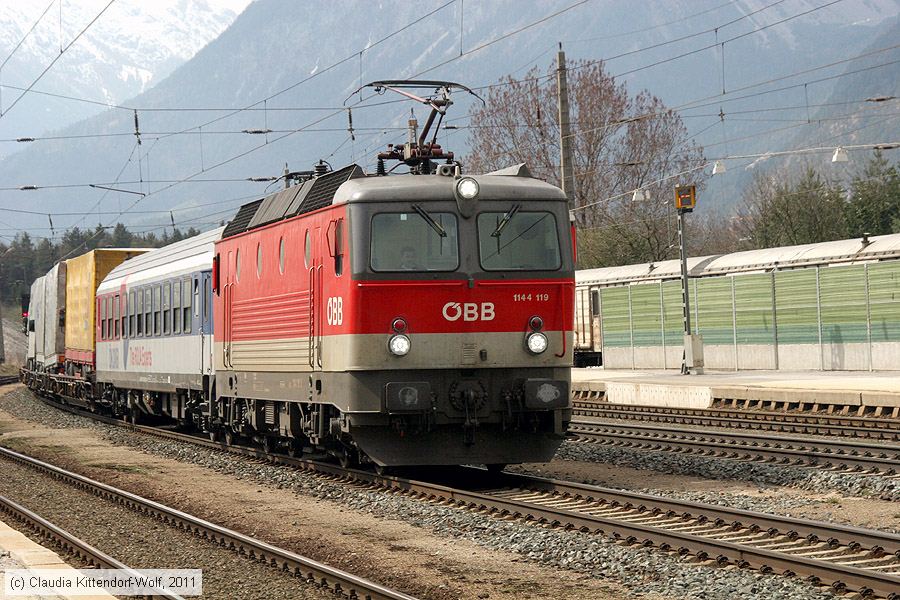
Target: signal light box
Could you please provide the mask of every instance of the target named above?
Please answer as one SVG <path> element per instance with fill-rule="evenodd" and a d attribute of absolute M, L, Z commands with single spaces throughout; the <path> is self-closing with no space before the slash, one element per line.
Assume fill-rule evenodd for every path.
<path fill-rule="evenodd" d="M 675 206 L 678 211 L 685 212 L 691 212 L 694 208 L 696 204 L 696 192 L 695 185 L 691 185 L 687 186 L 675 186 Z"/>

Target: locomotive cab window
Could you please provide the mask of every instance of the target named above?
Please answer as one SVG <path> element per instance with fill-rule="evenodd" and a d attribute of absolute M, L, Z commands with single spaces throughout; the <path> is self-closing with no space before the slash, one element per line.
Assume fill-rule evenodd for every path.
<path fill-rule="evenodd" d="M 500 270 L 558 270 L 561 266 L 561 255 L 556 220 L 553 214 L 548 212 L 520 212 L 515 206 L 506 212 L 486 212 L 478 214 L 477 221 L 480 260 L 482 268 L 487 271 Z"/>
<path fill-rule="evenodd" d="M 402 271 L 417 272 L 440 271 L 455 271 L 459 265 L 457 219 L 452 213 L 428 212 L 419 206 L 417 210 L 406 213 L 380 213 L 373 216 L 371 224 L 371 266 L 374 271 Z"/>

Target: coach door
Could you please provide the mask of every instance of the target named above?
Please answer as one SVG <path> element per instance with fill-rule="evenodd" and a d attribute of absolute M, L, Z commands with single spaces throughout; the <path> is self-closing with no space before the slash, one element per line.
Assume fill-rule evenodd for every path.
<path fill-rule="evenodd" d="M 214 341 L 212 337 L 212 304 L 213 300 L 212 295 L 212 274 L 209 272 L 200 273 L 200 290 L 202 307 L 200 311 L 201 355 L 201 373 L 206 374 L 211 373 L 213 369 L 213 361 L 212 348 Z"/>
<path fill-rule="evenodd" d="M 305 242 L 306 246 L 305 251 L 307 259 L 310 292 L 309 299 L 309 312 L 310 318 L 308 355 L 310 367 L 314 370 L 321 370 L 322 364 L 322 326 L 324 297 L 323 288 L 323 264 L 321 234 L 321 227 L 311 227 L 307 233 Z"/>

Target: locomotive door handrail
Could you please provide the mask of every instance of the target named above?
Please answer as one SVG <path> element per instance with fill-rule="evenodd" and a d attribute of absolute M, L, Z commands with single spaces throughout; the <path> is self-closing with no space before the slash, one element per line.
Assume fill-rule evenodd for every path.
<path fill-rule="evenodd" d="M 233 283 L 227 283 L 223 285 L 224 315 L 224 323 L 223 364 L 227 367 L 233 368 L 232 353 L 233 319 L 232 313 L 233 303 Z"/>
<path fill-rule="evenodd" d="M 322 367 L 322 357 L 323 313 L 324 309 L 321 294 L 317 294 L 316 306 L 317 310 L 316 320 L 317 322 L 316 329 L 317 333 L 316 346 L 316 364 L 320 370 Z M 324 271 L 323 264 L 316 265 L 317 279 L 317 286 L 319 293 L 323 288 L 323 277 Z"/>
<path fill-rule="evenodd" d="M 308 334 L 307 338 L 308 346 L 308 350 L 307 357 L 310 368 L 314 368 L 314 351 L 315 317 L 315 302 L 314 298 L 316 293 L 315 286 L 315 265 L 308 268 L 308 285 L 309 289 L 308 300 Z"/>
<path fill-rule="evenodd" d="M 308 340 L 308 365 L 314 370 L 322 367 L 322 351 L 321 347 L 322 327 L 322 303 L 320 295 L 323 284 L 323 265 L 313 265 L 308 268 L 309 278 L 309 301 L 308 310 L 309 317 Z"/>

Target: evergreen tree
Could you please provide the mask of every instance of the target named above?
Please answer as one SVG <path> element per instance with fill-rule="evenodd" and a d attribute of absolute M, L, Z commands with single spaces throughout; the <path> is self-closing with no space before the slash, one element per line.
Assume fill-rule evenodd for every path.
<path fill-rule="evenodd" d="M 874 155 L 865 166 L 862 172 L 853 179 L 851 200 L 846 207 L 846 217 L 849 234 L 858 237 L 865 233 L 879 235 L 900 232 L 900 173 L 895 165 L 891 165 L 880 151 L 876 151 Z"/>

